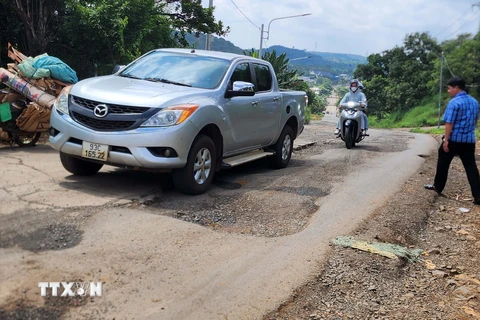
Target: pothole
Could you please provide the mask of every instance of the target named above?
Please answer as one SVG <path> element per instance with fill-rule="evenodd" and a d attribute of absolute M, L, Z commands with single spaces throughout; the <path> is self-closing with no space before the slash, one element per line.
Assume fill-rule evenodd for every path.
<path fill-rule="evenodd" d="M 287 186 L 283 187 L 276 187 L 269 190 L 291 193 L 304 196 L 321 197 L 327 196 L 329 193 L 322 190 L 316 187 L 290 187 Z"/>
<path fill-rule="evenodd" d="M 429 158 L 430 156 L 431 155 L 419 154 L 418 155 L 419 157 L 424 158 Z"/>
<path fill-rule="evenodd" d="M 236 190 L 241 188 L 243 186 L 239 183 L 231 182 L 219 180 L 214 180 L 212 184 L 222 189 L 229 190 Z"/>
<path fill-rule="evenodd" d="M 28 234 L 16 236 L 13 240 L 13 245 L 19 245 L 22 249 L 34 252 L 53 250 L 59 250 L 71 248 L 77 245 L 81 242 L 83 232 L 74 226 L 63 224 L 57 224 L 53 225 L 49 225 L 36 230 Z"/>
<path fill-rule="evenodd" d="M 34 319 L 39 320 L 51 320 L 60 319 L 63 312 L 62 310 L 46 308 L 21 307 L 8 312 L 4 310 L 0 309 L 0 319 L 12 320 Z"/>

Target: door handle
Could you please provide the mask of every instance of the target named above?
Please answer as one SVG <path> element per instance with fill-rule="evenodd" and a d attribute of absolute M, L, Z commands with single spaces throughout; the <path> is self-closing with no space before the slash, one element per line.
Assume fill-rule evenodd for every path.
<path fill-rule="evenodd" d="M 252 101 L 252 106 L 256 107 L 258 105 L 259 101 Z"/>
<path fill-rule="evenodd" d="M 280 99 L 280 97 L 274 97 L 273 100 L 274 102 L 278 102 Z"/>

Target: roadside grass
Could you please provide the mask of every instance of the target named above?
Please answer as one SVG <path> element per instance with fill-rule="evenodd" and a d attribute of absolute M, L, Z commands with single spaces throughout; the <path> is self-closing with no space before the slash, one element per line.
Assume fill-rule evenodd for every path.
<path fill-rule="evenodd" d="M 388 115 L 384 119 L 379 120 L 374 117 L 368 119 L 371 127 L 380 128 L 415 128 L 427 126 L 436 126 L 438 123 L 438 106 L 436 106 L 434 101 L 428 101 L 424 105 L 414 108 L 403 114 L 399 112 Z"/>
<path fill-rule="evenodd" d="M 413 128 L 409 130 L 410 132 L 415 133 L 419 133 L 437 135 L 441 135 L 444 133 L 444 129 L 442 128 L 420 128 L 416 127 L 418 128 Z"/>
<path fill-rule="evenodd" d="M 416 133 L 428 134 L 435 135 L 443 135 L 444 133 L 444 129 L 442 128 L 413 128 L 409 130 L 409 132 Z M 480 140 L 480 132 L 477 128 L 475 131 L 476 139 L 479 140 Z"/>
<path fill-rule="evenodd" d="M 311 120 L 322 120 L 324 116 L 324 114 L 311 114 Z"/>

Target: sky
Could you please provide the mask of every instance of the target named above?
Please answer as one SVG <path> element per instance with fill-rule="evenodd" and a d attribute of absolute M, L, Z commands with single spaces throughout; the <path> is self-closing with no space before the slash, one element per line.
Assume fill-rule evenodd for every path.
<path fill-rule="evenodd" d="M 270 32 L 264 32 L 263 47 L 278 45 L 303 50 L 311 51 L 358 54 L 364 56 L 392 49 L 396 45 L 401 46 L 406 35 L 415 32 L 427 32 L 439 41 L 450 39 L 461 33 L 476 33 L 480 28 L 480 0 L 360 0 L 354 1 L 336 0 L 213 0 L 215 18 L 230 27 L 230 33 L 224 38 L 242 49 L 260 48 L 260 28 L 263 23 L 266 31 L 270 22 Z M 276 18 L 311 13 L 312 15 L 271 21 Z M 202 5 L 208 8 L 209 0 L 202 0 Z"/>

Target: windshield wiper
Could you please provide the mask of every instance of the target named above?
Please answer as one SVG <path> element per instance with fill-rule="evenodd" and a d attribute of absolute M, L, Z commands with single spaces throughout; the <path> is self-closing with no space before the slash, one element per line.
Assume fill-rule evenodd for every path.
<path fill-rule="evenodd" d="M 142 79 L 142 78 L 129 74 L 120 74 L 121 77 L 123 77 L 135 79 Z"/>
<path fill-rule="evenodd" d="M 151 77 L 143 79 L 145 80 L 155 82 L 167 83 L 170 84 L 177 85 L 181 86 L 192 87 L 191 85 L 182 83 L 169 80 L 161 78 L 156 78 Z"/>

